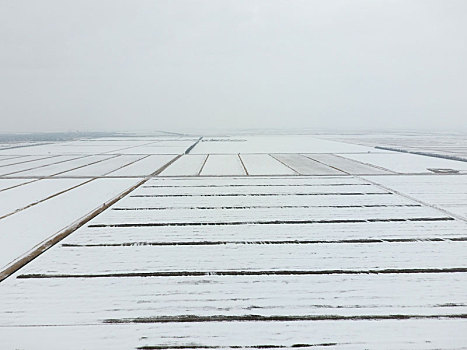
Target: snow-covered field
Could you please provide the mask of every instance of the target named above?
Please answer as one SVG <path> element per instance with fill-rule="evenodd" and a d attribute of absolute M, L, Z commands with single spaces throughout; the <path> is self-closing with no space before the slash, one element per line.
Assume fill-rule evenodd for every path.
<path fill-rule="evenodd" d="M 441 349 L 464 349 L 467 342 L 467 162 L 379 149 L 378 144 L 390 136 L 289 135 L 235 136 L 206 136 L 192 149 L 198 137 L 157 136 L 84 139 L 0 150 L 0 313 L 0 349 L 161 349 L 232 348 Z M 443 155 L 461 154 L 444 141 Z M 438 168 L 455 170 L 450 175 L 431 171 Z"/>

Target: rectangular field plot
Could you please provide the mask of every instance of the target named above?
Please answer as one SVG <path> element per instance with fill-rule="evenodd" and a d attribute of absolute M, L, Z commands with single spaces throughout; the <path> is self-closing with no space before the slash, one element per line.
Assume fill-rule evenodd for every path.
<path fill-rule="evenodd" d="M 74 222 L 133 185 L 137 182 L 137 179 L 96 179 L 83 186 L 79 187 L 0 220 L 0 267 L 4 267 L 25 254 L 41 242 L 74 223 Z"/>
<path fill-rule="evenodd" d="M 206 161 L 208 156 L 206 155 L 184 155 L 178 159 L 161 173 L 160 176 L 195 176 L 200 174 L 201 169 Z"/>
<path fill-rule="evenodd" d="M 81 158 L 78 156 L 55 156 L 53 157 L 41 158 L 37 160 L 0 167 L 0 176 L 21 176 L 23 171 L 24 172 L 28 170 L 36 169 L 44 167 L 45 168 L 57 164 L 61 164 L 74 159 Z"/>
<path fill-rule="evenodd" d="M 58 325 L 50 325 L 38 327 L 0 327 L 0 336 L 6 348 L 36 348 L 52 349 L 58 345 L 71 350 L 87 348 L 112 349 L 176 349 L 195 348 L 223 349 L 229 347 L 244 349 L 263 348 L 301 349 L 305 348 L 320 349 L 347 349 L 352 348 L 416 350 L 446 349 L 455 350 L 464 349 L 465 339 L 463 335 L 465 327 L 465 319 L 411 319 L 407 320 L 368 320 L 354 321 L 330 320 L 321 322 L 307 321 L 259 322 L 255 321 L 211 322 L 184 322 L 136 323 L 129 322 L 118 324 L 69 324 L 65 327 Z M 399 336 L 387 338 L 389 334 Z"/>
<path fill-rule="evenodd" d="M 346 158 L 332 154 L 306 154 L 306 156 L 312 159 L 325 164 L 341 171 L 351 174 L 371 175 L 376 174 L 389 174 L 394 172 L 388 171 L 388 170 L 365 164 Z"/>
<path fill-rule="evenodd" d="M 82 179 L 57 179 L 51 180 L 45 179 L 43 180 L 35 181 L 28 184 L 5 191 L 0 192 L 0 218 L 17 210 L 18 210 L 67 190 L 84 182 Z"/>
<path fill-rule="evenodd" d="M 209 156 L 201 172 L 201 175 L 220 176 L 225 176 L 246 175 L 244 168 L 240 159 L 237 154 L 222 155 L 210 155 Z"/>
<path fill-rule="evenodd" d="M 267 154 L 242 154 L 240 156 L 247 170 L 249 175 L 296 175 L 297 172 L 288 167 L 274 158 Z"/>
<path fill-rule="evenodd" d="M 171 155 L 150 155 L 118 170 L 109 173 L 109 175 L 114 176 L 146 176 L 151 174 L 155 172 L 175 157 Z"/>
<path fill-rule="evenodd" d="M 167 187 L 171 188 L 178 187 L 195 187 L 204 188 L 209 187 L 214 188 L 221 187 L 225 188 L 242 187 L 251 187 L 260 186 L 264 187 L 275 186 L 293 186 L 299 188 L 303 187 L 327 185 L 332 186 L 341 186 L 359 184 L 370 184 L 366 181 L 344 174 L 346 176 L 321 176 L 317 177 L 303 176 L 279 176 L 245 177 L 241 176 L 235 177 L 211 177 L 207 179 L 200 177 L 187 177 L 169 178 L 159 177 L 151 180 L 145 184 L 160 187 Z"/>
<path fill-rule="evenodd" d="M 204 137 L 196 146 L 191 153 L 194 154 L 215 154 L 238 153 L 242 154 L 251 153 L 327 153 L 367 152 L 373 150 L 373 148 L 328 140 L 326 140 L 309 135 L 263 135 L 259 136 L 233 135 L 235 136 L 217 137 Z"/>
<path fill-rule="evenodd" d="M 117 157 L 116 157 L 97 163 L 81 168 L 67 172 L 63 175 L 70 176 L 79 176 L 86 177 L 99 176 L 103 176 L 111 173 L 143 158 L 145 156 L 137 155 L 122 155 Z"/>
<path fill-rule="evenodd" d="M 12 179 L 0 178 L 0 191 L 4 191 L 25 183 L 31 182 L 31 180 L 21 179 Z"/>
<path fill-rule="evenodd" d="M 452 169 L 467 173 L 467 162 L 458 161 L 426 156 L 393 152 L 395 153 L 376 154 L 372 153 L 366 154 L 343 154 L 344 157 L 374 166 L 382 167 L 391 171 L 401 173 L 430 173 L 429 169 L 435 169 L 439 168 L 444 169 Z"/>
<path fill-rule="evenodd" d="M 232 317 L 244 316 L 253 314 L 266 317 L 281 315 L 288 316 L 337 316 L 349 317 L 363 315 L 380 315 L 403 314 L 407 315 L 442 314 L 460 315 L 467 312 L 467 297 L 464 291 L 465 285 L 456 274 L 403 274 L 324 275 L 280 276 L 215 276 L 142 277 L 74 278 L 20 278 L 2 288 L 0 295 L 2 302 L 0 313 L 0 328 L 14 324 L 20 325 L 67 324 L 99 323 L 107 319 L 141 318 L 174 317 L 185 315 L 195 315 L 203 317 L 211 317 L 221 314 Z M 447 297 L 443 290 L 446 285 L 452 286 L 451 296 Z M 23 302 L 18 306 L 15 296 L 22 298 Z M 49 312 L 40 312 L 45 307 Z"/>
<path fill-rule="evenodd" d="M 0 168 L 9 165 L 24 163 L 32 161 L 46 158 L 50 158 L 52 156 L 3 156 L 0 160 Z"/>
<path fill-rule="evenodd" d="M 275 154 L 272 156 L 294 170 L 301 175 L 344 175 L 345 173 L 326 165 L 320 163 L 305 156 L 298 154 Z"/>
<path fill-rule="evenodd" d="M 88 156 L 73 160 L 61 163 L 38 168 L 22 172 L 17 175 L 34 177 L 39 176 L 52 176 L 61 174 L 66 175 L 68 172 L 96 164 L 116 156 L 104 155 L 98 155 L 96 156 Z"/>
<path fill-rule="evenodd" d="M 413 243 L 335 244 L 308 245 L 304 244 L 247 244 L 243 245 L 229 244 L 210 246 L 138 246 L 94 247 L 61 247 L 52 254 L 42 255 L 36 264 L 24 270 L 24 274 L 42 274 L 46 276 L 91 276 L 111 277 L 116 274 L 123 277 L 140 276 L 172 276 L 196 274 L 206 275 L 213 274 L 243 275 L 248 274 L 267 275 L 278 270 L 282 275 L 297 274 L 357 274 L 371 271 L 382 273 L 387 270 L 393 273 L 408 273 L 412 271 L 438 269 L 454 272 L 458 269 L 467 270 L 467 242 L 411 242 Z"/>
<path fill-rule="evenodd" d="M 229 201 L 210 203 L 202 202 L 198 204 L 192 200 L 181 204 L 188 204 L 188 207 L 151 207 L 150 205 L 126 206 L 124 201 L 120 202 L 119 210 L 111 210 L 103 214 L 96 220 L 95 224 L 112 226 L 125 224 L 158 225 L 162 223 L 178 223 L 185 225 L 200 223 L 241 224 L 281 223 L 285 224 L 298 223 L 338 223 L 343 222 L 356 223 L 366 221 L 372 222 L 405 220 L 412 221 L 448 221 L 453 219 L 435 209 L 413 205 L 387 204 L 383 201 L 379 205 L 355 204 L 342 205 L 336 204 L 322 204 L 318 201 L 310 201 L 306 204 L 297 203 L 286 205 L 281 203 L 280 198 L 277 205 L 266 203 L 254 205 L 237 206 L 231 205 Z M 334 199 L 334 203 L 338 203 L 339 199 L 337 195 Z"/>
<path fill-rule="evenodd" d="M 431 241 L 465 241 L 467 237 L 467 226 L 462 222 L 455 220 L 451 221 L 423 222 L 417 221 L 389 222 L 342 223 L 330 224 L 326 223 L 308 224 L 292 224 L 250 225 L 172 226 L 98 227 L 92 227 L 81 228 L 63 244 L 93 246 L 160 245 L 198 245 L 217 245 L 227 243 L 237 244 L 262 243 L 266 244 L 301 243 L 306 244 L 335 243 L 361 243 Z"/>

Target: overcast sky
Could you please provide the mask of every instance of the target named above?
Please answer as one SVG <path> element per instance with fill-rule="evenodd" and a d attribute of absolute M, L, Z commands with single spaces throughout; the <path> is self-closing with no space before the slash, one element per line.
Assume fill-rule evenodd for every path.
<path fill-rule="evenodd" d="M 33 131 L 118 131 L 157 130 L 188 131 L 192 129 L 227 128 L 307 128 L 343 130 L 376 128 L 467 129 L 467 1 L 384 0 L 294 0 L 206 0 L 196 1 L 184 0 L 0 0 L 0 132 Z"/>

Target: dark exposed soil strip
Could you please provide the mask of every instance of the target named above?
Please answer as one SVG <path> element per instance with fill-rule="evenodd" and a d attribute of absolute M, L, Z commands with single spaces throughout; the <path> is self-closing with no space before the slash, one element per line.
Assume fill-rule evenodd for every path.
<path fill-rule="evenodd" d="M 168 242 L 135 242 L 113 243 L 89 244 L 62 244 L 62 247 L 114 247 L 137 246 L 201 246 L 224 245 L 230 244 L 245 245 L 257 244 L 258 245 L 272 245 L 295 244 L 366 244 L 389 243 L 403 243 L 426 242 L 443 242 L 448 241 L 463 242 L 467 242 L 467 237 L 454 237 L 452 238 L 399 238 L 377 239 L 359 239 L 337 240 L 294 240 L 272 241 L 190 241 Z"/>
<path fill-rule="evenodd" d="M 372 184 L 366 183 L 318 183 L 316 184 L 246 184 L 208 185 L 147 185 L 141 187 L 143 188 L 220 188 L 243 187 L 303 187 L 318 186 L 322 187 L 333 186 L 372 186 Z"/>
<path fill-rule="evenodd" d="M 275 345 L 271 344 L 251 345 L 228 345 L 218 346 L 196 345 L 163 345 L 145 346 L 139 347 L 136 349 L 143 350 L 174 350 L 197 349 L 270 349 L 293 348 L 320 347 L 335 346 L 339 343 L 324 343 L 308 344 L 304 344 L 296 343 L 298 344 L 286 345 Z"/>
<path fill-rule="evenodd" d="M 330 224 L 353 223 L 382 222 L 395 222 L 418 221 L 425 221 L 429 222 L 434 221 L 451 221 L 456 219 L 449 217 L 421 217 L 419 218 L 398 218 L 376 219 L 346 219 L 324 220 L 280 220 L 262 221 L 212 222 L 157 222 L 139 223 L 93 224 L 87 226 L 91 228 L 116 227 L 157 227 L 180 226 L 224 226 L 228 225 L 232 226 L 247 225 L 256 225 L 299 224 Z"/>
<path fill-rule="evenodd" d="M 209 206 L 183 207 L 143 207 L 121 208 L 113 208 L 110 210 L 123 211 L 153 210 L 220 210 L 218 209 L 227 210 L 250 209 L 283 209 L 316 208 L 370 208 L 393 207 L 423 207 L 419 204 L 376 204 L 374 205 L 308 205 L 302 206 L 298 205 L 268 206 Z"/>
<path fill-rule="evenodd" d="M 236 315 L 232 316 L 224 315 L 202 316 L 194 315 L 166 316 L 146 317 L 111 319 L 104 319 L 104 323 L 120 324 L 139 323 L 170 323 L 174 322 L 178 323 L 193 322 L 231 322 L 254 321 L 277 321 L 281 322 L 300 321 L 315 321 L 332 320 L 337 321 L 356 320 L 398 320 L 421 319 L 467 319 L 467 314 L 422 315 L 401 314 L 395 314 L 391 315 L 357 315 L 353 316 L 335 315 L 275 315 L 271 316 L 255 315 Z"/>
<path fill-rule="evenodd" d="M 144 272 L 108 273 L 90 274 L 22 274 L 16 278 L 25 279 L 67 278 L 113 278 L 136 277 L 186 277 L 209 276 L 255 276 L 268 275 L 283 276 L 306 275 L 348 275 L 371 274 L 398 274 L 453 273 L 467 273 L 467 267 L 460 267 L 456 268 L 423 268 L 401 269 L 381 269 L 359 270 L 261 270 L 257 271 L 243 270 L 209 271 L 166 271 Z"/>
<path fill-rule="evenodd" d="M 244 163 L 242 158 L 241 158 L 240 154 L 237 154 L 238 157 L 245 173 L 248 177 L 249 173 Z"/>
<path fill-rule="evenodd" d="M 391 195 L 394 193 L 386 192 L 331 192 L 327 193 L 325 192 L 321 193 L 317 192 L 315 193 L 231 193 L 209 194 L 161 194 L 133 195 L 129 197 L 141 198 L 146 197 L 152 198 L 161 197 L 245 197 L 268 196 L 329 196 L 333 195 L 344 196 L 351 196 L 374 195 Z"/>

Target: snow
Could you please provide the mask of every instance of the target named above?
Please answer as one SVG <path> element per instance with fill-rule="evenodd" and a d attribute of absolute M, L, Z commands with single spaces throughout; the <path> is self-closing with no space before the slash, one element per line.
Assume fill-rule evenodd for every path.
<path fill-rule="evenodd" d="M 50 158 L 50 156 L 45 156 L 47 157 L 41 156 L 3 156 L 0 160 L 0 167 L 4 167 L 3 166 L 15 164 L 28 162 L 45 158 Z"/>
<path fill-rule="evenodd" d="M 275 154 L 274 157 L 285 164 L 293 169 L 302 175 L 343 175 L 343 172 L 326 165 L 322 164 L 303 155 L 297 154 Z"/>
<path fill-rule="evenodd" d="M 125 167 L 110 173 L 111 176 L 144 176 L 152 174 L 172 159 L 175 157 L 172 155 L 151 155 L 147 157 Z"/>
<path fill-rule="evenodd" d="M 177 160 L 169 167 L 164 170 L 159 176 L 194 176 L 198 175 L 205 161 L 206 161 L 207 155 L 192 155 L 184 155 Z"/>
<path fill-rule="evenodd" d="M 84 180 L 70 179 L 63 179 L 49 180 L 45 179 L 43 180 L 35 181 L 28 184 L 5 191 L 0 192 L 0 217 L 15 211 L 61 192 L 78 185 L 84 182 Z"/>
<path fill-rule="evenodd" d="M 48 166 L 38 168 L 20 173 L 21 176 L 51 176 L 59 174 L 63 174 L 74 169 L 91 165 L 111 158 L 113 156 L 96 155 L 98 156 L 89 156 L 66 162 Z"/>
<path fill-rule="evenodd" d="M 379 154 L 342 154 L 343 157 L 355 160 L 372 165 L 375 165 L 399 173 L 429 173 L 429 168 L 445 168 L 459 170 L 467 173 L 467 162 L 463 162 L 419 155 L 394 152 L 393 153 Z"/>
<path fill-rule="evenodd" d="M 347 144 L 323 139 L 308 135 L 266 135 L 262 136 L 244 135 L 236 135 L 227 137 L 204 137 L 200 143 L 192 150 L 191 154 L 204 154 L 253 153 L 332 153 L 365 152 L 375 151 L 374 148 L 363 146 Z"/>
<path fill-rule="evenodd" d="M 0 266 L 5 266 L 27 252 L 33 247 L 59 231 L 65 228 L 94 209 L 100 206 L 109 199 L 114 197 L 137 182 L 137 179 L 96 179 L 96 180 L 39 204 L 31 207 L 13 215 L 0 220 Z"/>
<path fill-rule="evenodd" d="M 306 154 L 305 156 L 317 161 L 331 166 L 337 169 L 345 172 L 351 174 L 371 175 L 376 174 L 389 174 L 393 172 L 365 164 L 345 158 L 331 154 Z"/>
<path fill-rule="evenodd" d="M 465 346 L 467 231 L 467 186 L 464 162 L 375 150 L 371 141 L 354 136 L 348 138 L 365 146 L 323 139 L 324 135 L 241 136 L 205 136 L 197 146 L 155 177 L 147 177 L 195 142 L 198 137 L 130 136 L 53 143 L 0 151 L 0 171 L 14 168 L 23 179 L 0 177 L 0 215 L 12 214 L 0 219 L 0 266 L 9 266 L 38 246 L 142 180 L 146 182 L 0 283 L 0 349 L 127 349 L 147 346 L 159 348 L 248 347 L 321 348 L 362 349 L 459 349 Z M 458 175 L 429 174 L 427 167 L 461 169 Z M 38 176 L 54 175 L 58 176 L 37 180 Z M 251 321 L 255 317 L 275 317 Z"/>
<path fill-rule="evenodd" d="M 103 176 L 112 173 L 112 172 L 139 160 L 145 156 L 139 155 L 121 155 L 107 160 L 74 170 L 72 170 L 66 173 L 66 176 L 85 176 L 89 177 L 96 176 Z"/>
<path fill-rule="evenodd" d="M 237 154 L 221 155 L 216 154 L 214 155 L 209 155 L 205 164 L 201 172 L 201 175 L 218 176 L 226 176 L 245 175 L 245 171 L 238 155 Z"/>
<path fill-rule="evenodd" d="M 80 158 L 76 156 L 56 156 L 54 157 L 50 157 L 44 158 L 29 162 L 16 164 L 0 167 L 0 176 L 13 175 L 17 176 L 17 175 L 21 176 L 21 172 L 32 169 L 49 166 L 58 163 L 69 161 L 73 159 Z"/>
<path fill-rule="evenodd" d="M 13 187 L 21 184 L 30 182 L 35 180 L 17 179 L 12 179 L 0 178 L 0 191 L 3 191 Z"/>
<path fill-rule="evenodd" d="M 240 156 L 247 170 L 249 175 L 293 175 L 297 174 L 296 172 L 269 155 L 267 154 L 241 154 Z"/>
<path fill-rule="evenodd" d="M 464 176 L 458 175 L 442 175 L 438 176 L 428 175 L 423 175 L 419 176 L 402 176 L 392 177 L 388 176 L 372 177 L 367 177 L 380 185 L 388 186 L 396 190 L 418 199 L 449 211 L 461 216 L 467 220 L 467 182 Z"/>

